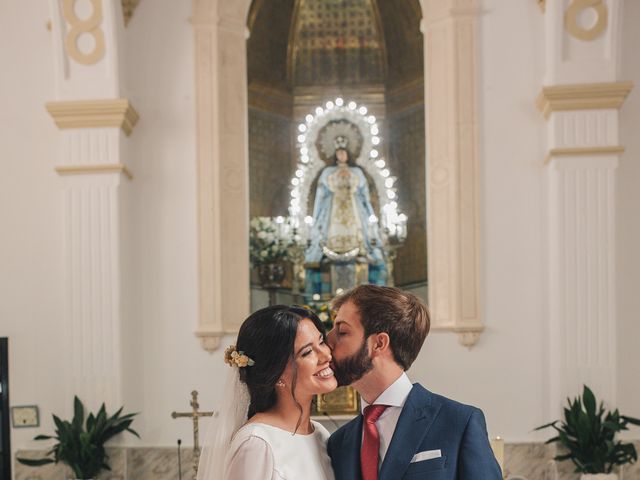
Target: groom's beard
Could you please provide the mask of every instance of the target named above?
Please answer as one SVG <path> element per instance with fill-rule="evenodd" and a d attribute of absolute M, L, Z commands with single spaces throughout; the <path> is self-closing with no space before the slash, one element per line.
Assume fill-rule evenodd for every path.
<path fill-rule="evenodd" d="M 361 348 L 355 354 L 340 361 L 334 358 L 333 360 L 334 372 L 335 377 L 339 386 L 349 385 L 358 380 L 373 368 L 373 364 L 368 352 L 366 339 L 362 344 Z"/>

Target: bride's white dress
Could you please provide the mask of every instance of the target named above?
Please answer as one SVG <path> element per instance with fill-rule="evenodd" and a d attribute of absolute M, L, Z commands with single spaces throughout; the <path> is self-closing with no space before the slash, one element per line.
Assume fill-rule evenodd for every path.
<path fill-rule="evenodd" d="M 335 480 L 326 447 L 329 433 L 319 422 L 312 421 L 314 432 L 307 435 L 295 434 L 277 427 L 259 423 L 250 423 L 245 425 L 236 432 L 225 457 L 224 480 L 298 480 L 303 478 L 307 480 Z"/>

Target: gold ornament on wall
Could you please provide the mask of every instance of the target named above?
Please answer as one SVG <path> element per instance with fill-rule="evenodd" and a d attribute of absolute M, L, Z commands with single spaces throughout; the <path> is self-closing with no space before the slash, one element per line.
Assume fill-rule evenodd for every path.
<path fill-rule="evenodd" d="M 94 64 L 102 58 L 105 52 L 105 43 L 104 34 L 100 27 L 102 20 L 102 0 L 90 0 L 92 8 L 92 12 L 88 19 L 83 20 L 78 17 L 75 11 L 75 5 L 77 0 L 64 0 L 62 4 L 64 18 L 69 25 L 69 29 L 65 37 L 65 45 L 69 56 L 78 63 L 86 65 Z M 94 43 L 93 49 L 87 53 L 82 52 L 78 47 L 77 42 L 79 38 L 83 33 L 93 37 Z"/>
<path fill-rule="evenodd" d="M 608 9 L 602 0 L 574 0 L 565 12 L 565 27 L 569 34 L 577 39 L 585 41 L 592 41 L 601 35 L 606 29 L 608 22 Z M 585 9 L 592 9 L 596 12 L 597 16 L 595 24 L 588 28 L 581 26 L 578 21 L 579 16 Z"/>
<path fill-rule="evenodd" d="M 125 26 L 127 26 L 134 12 L 140 1 L 141 0 L 121 0 Z"/>

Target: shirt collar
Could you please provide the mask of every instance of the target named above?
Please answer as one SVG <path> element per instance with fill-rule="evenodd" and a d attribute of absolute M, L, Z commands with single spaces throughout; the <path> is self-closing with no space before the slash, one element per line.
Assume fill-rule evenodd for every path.
<path fill-rule="evenodd" d="M 403 407 L 406 400 L 413 387 L 413 385 L 404 371 L 401 376 L 384 391 L 373 403 L 376 404 L 386 405 L 396 407 Z M 365 400 L 361 398 L 361 412 L 369 405 Z"/>

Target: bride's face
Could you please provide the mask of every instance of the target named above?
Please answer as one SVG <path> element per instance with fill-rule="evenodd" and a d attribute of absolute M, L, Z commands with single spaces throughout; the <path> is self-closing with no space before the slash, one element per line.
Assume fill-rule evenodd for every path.
<path fill-rule="evenodd" d="M 297 371 L 295 394 L 298 400 L 318 394 L 331 392 L 338 386 L 332 370 L 329 365 L 331 360 L 331 353 L 320 332 L 310 319 L 304 319 L 299 322 L 295 340 L 293 358 L 289 363 L 284 372 L 282 378 L 286 385 L 290 385 L 293 377 L 294 361 Z"/>

